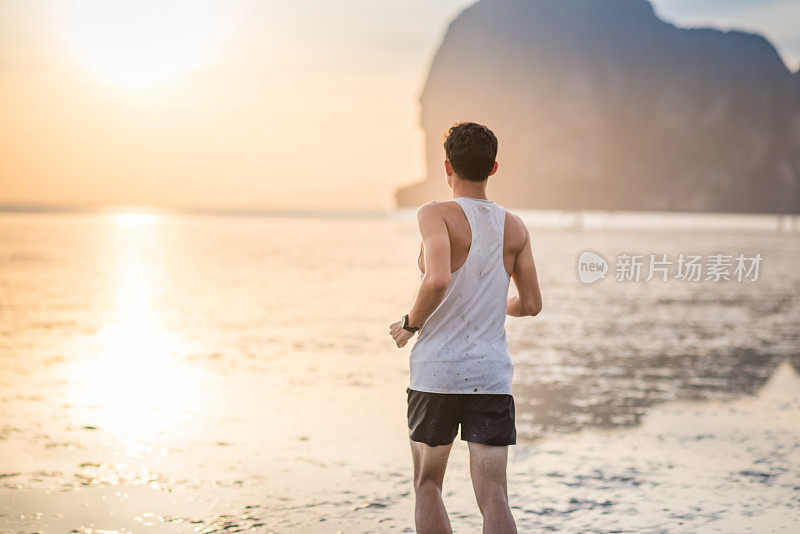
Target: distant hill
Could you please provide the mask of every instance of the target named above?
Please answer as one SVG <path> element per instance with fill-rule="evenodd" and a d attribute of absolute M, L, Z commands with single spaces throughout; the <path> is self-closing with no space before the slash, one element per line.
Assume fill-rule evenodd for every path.
<path fill-rule="evenodd" d="M 430 68 L 421 98 L 421 123 L 426 135 L 426 179 L 396 192 L 399 206 L 414 206 L 433 199 L 449 199 L 442 167 L 442 136 L 452 122 L 470 120 L 487 124 L 498 135 L 500 171 L 490 179 L 489 196 L 506 206 L 523 208 L 665 210 L 800 213 L 800 74 L 790 72 L 770 42 L 760 35 L 707 28 L 683 29 L 660 20 L 647 0 L 482 0 L 461 12 L 452 22 Z"/>

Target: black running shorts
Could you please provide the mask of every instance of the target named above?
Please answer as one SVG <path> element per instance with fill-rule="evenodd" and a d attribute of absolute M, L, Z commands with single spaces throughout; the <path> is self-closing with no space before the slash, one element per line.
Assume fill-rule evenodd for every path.
<path fill-rule="evenodd" d="M 424 392 L 406 388 L 408 399 L 408 423 L 411 440 L 435 446 L 453 443 L 461 424 L 461 439 L 465 441 L 500 446 L 516 444 L 515 411 L 513 396 L 508 394 L 483 394 L 477 393 L 465 394 Z"/>

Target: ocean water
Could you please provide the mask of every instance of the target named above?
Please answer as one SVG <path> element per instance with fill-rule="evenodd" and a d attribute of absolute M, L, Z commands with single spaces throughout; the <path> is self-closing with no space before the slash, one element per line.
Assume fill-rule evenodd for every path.
<path fill-rule="evenodd" d="M 153 214 L 0 214 L 0 530 L 4 532 L 231 532 L 412 532 L 413 504 L 405 412 L 409 345 L 397 350 L 387 331 L 412 305 L 419 278 L 416 262 L 420 238 L 410 212 L 355 216 L 232 216 Z M 515 364 L 514 384 L 519 440 L 511 455 L 509 495 L 519 526 L 568 532 L 609 531 L 727 531 L 725 524 L 790 532 L 799 525 L 800 454 L 800 236 L 788 222 L 748 216 L 586 215 L 527 213 L 545 308 L 536 318 L 507 318 L 508 340 Z M 758 280 L 686 281 L 615 281 L 614 262 L 620 254 L 665 255 L 675 261 L 680 254 L 761 256 Z M 472 531 L 481 524 L 466 476 L 466 452 L 455 447 L 444 493 L 456 530 Z M 611 263 L 606 280 L 583 285 L 575 274 L 578 254 L 592 249 Z"/>

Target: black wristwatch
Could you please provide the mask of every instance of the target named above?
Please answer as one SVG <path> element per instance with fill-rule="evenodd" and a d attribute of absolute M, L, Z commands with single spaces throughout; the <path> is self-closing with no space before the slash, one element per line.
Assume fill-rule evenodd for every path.
<path fill-rule="evenodd" d="M 407 313 L 403 318 L 403 329 L 412 333 L 416 333 L 421 327 L 422 326 L 413 327 L 409 326 L 408 321 L 409 317 Z"/>

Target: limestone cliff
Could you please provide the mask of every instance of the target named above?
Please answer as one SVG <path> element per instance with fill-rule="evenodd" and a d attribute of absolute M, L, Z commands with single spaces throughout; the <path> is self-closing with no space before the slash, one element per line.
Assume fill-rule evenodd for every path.
<path fill-rule="evenodd" d="M 398 205 L 411 207 L 433 199 L 449 198 L 442 167 L 442 136 L 452 122 L 468 120 L 484 123 L 494 130 L 499 140 L 499 173 L 490 178 L 490 196 L 506 206 L 524 208 L 669 210 L 800 213 L 800 75 L 790 73 L 773 46 L 761 35 L 707 28 L 683 29 L 660 20 L 647 0 L 480 0 L 455 18 L 434 58 L 421 97 L 421 123 L 426 135 L 426 180 L 397 191 Z"/>

